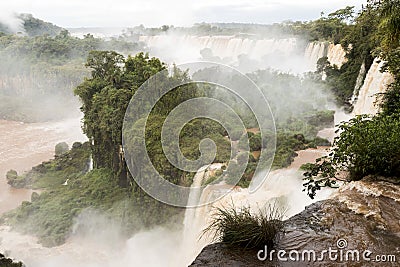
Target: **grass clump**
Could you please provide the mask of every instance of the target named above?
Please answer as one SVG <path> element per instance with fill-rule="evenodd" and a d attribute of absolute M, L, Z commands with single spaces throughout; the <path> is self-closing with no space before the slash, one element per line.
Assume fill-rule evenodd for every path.
<path fill-rule="evenodd" d="M 273 248 L 276 243 L 278 234 L 283 229 L 283 223 L 282 219 L 284 213 L 274 204 L 269 206 L 265 211 L 259 210 L 258 214 L 252 213 L 249 207 L 245 207 L 238 209 L 234 207 L 224 208 L 218 208 L 214 215 L 212 223 L 205 229 L 204 233 L 214 233 L 214 240 L 224 243 L 231 246 L 240 247 L 248 249 L 253 249 L 262 248 L 266 245 Z"/>

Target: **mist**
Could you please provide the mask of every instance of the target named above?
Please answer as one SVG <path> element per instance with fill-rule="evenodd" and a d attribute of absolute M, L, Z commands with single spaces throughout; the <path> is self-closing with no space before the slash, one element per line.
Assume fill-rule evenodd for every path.
<path fill-rule="evenodd" d="M 229 65 L 237 68 L 241 71 L 246 73 L 261 69 L 269 68 L 285 72 L 297 74 L 303 73 L 311 70 L 311 64 L 304 64 L 305 56 L 306 41 L 286 34 L 277 32 L 257 34 L 245 36 L 225 35 L 217 35 L 209 36 L 205 33 L 196 33 L 196 28 L 194 28 L 194 32 L 190 34 L 184 34 L 172 30 L 156 35 L 147 36 L 143 35 L 138 37 L 139 42 L 143 42 L 146 45 L 149 52 L 169 63 L 174 63 L 178 64 L 195 61 L 210 61 Z"/>
<path fill-rule="evenodd" d="M 270 32 L 230 35 L 206 35 L 196 31 L 184 34 L 172 31 L 152 35 L 122 36 L 121 40 L 135 46 L 122 51 L 126 55 L 143 50 L 152 56 L 159 57 L 168 64 L 179 64 L 194 61 L 210 61 L 233 66 L 250 77 L 259 87 L 268 101 L 278 128 L 292 119 L 301 118 L 318 111 L 337 110 L 332 94 L 317 80 L 309 79 L 309 73 L 315 70 L 315 59 L 306 56 L 305 52 L 308 44 L 304 39 L 277 32 Z M 176 266 L 186 266 L 191 263 L 194 254 L 211 240 L 207 239 L 199 241 L 196 237 L 201 229 L 192 229 L 191 236 L 185 236 L 184 225 L 162 225 L 144 230 L 144 226 L 139 224 L 133 226 L 137 231 L 131 236 L 127 236 L 119 222 L 103 212 L 91 208 L 82 212 L 74 218 L 72 230 L 65 244 L 52 248 L 46 248 L 39 244 L 37 239 L 30 236 L 10 231 L 10 227 L 1 227 L 0 251 L 6 250 L 8 255 L 26 263 L 28 267 L 75 267 Z M 50 121 L 82 117 L 79 108 L 80 104 L 72 90 L 82 82 L 89 72 L 84 66 L 83 56 L 74 50 L 68 50 L 59 58 L 55 57 L 44 58 L 43 62 L 32 61 L 32 55 L 23 51 L 26 39 L 15 39 L 16 46 L 0 51 L 0 99 L 4 102 L 2 119 L 25 121 Z M 246 197 L 253 206 L 267 199 L 281 198 L 283 206 L 291 206 L 289 215 L 295 214 L 311 202 L 305 194 L 301 192 L 301 178 L 297 172 L 292 170 L 274 173 L 261 190 L 251 198 L 246 190 L 233 194 L 217 204 L 225 205 L 231 196 L 239 201 Z M 15 16 L 2 17 L 0 21 L 14 32 L 23 31 L 22 21 Z M 227 96 L 227 92 L 216 88 L 212 95 L 223 101 Z M 97 36 L 103 37 L 118 36 L 111 30 L 107 32 L 98 31 Z M 75 36 L 80 36 L 82 41 L 88 41 L 82 34 L 87 34 L 86 29 L 74 31 Z M 114 49 L 112 45 L 93 45 L 92 49 Z M 203 220 L 209 214 L 200 209 L 196 213 L 202 213 L 203 217 L 197 216 L 193 220 Z M 188 238 L 197 241 L 189 244 L 184 241 Z M 35 54 L 34 60 L 40 59 L 43 54 Z M 240 110 L 245 107 L 236 99 Z M 304 130 L 301 125 L 295 131 L 300 132 Z M 207 220 L 199 224 L 206 227 Z M 195 74 L 201 76 L 201 71 Z"/>
<path fill-rule="evenodd" d="M 0 9 L 0 31 L 3 27 L 6 31 L 13 33 L 17 33 L 19 32 L 23 34 L 25 31 L 23 25 L 23 21 L 22 19 L 18 17 L 17 13 L 10 11 L 6 9 L 2 9 L 1 11 Z"/>
<path fill-rule="evenodd" d="M 70 118 L 77 118 L 81 116 L 79 109 L 80 103 L 73 93 L 73 89 L 82 81 L 86 71 L 82 70 L 81 74 L 76 73 L 74 79 L 70 79 L 66 73 L 61 69 L 57 70 L 56 67 L 46 66 L 38 68 L 38 64 L 33 64 L 23 58 L 28 58 L 28 55 L 19 55 L 19 59 L 14 57 L 14 59 L 4 56 L 0 66 L 0 97 L 3 103 L 1 109 L 1 119 L 9 119 L 30 122 L 50 121 L 59 120 Z"/>
<path fill-rule="evenodd" d="M 175 226 L 161 226 L 138 232 L 128 239 L 124 237 L 121 225 L 106 214 L 92 209 L 88 209 L 75 218 L 72 233 L 65 244 L 54 248 L 47 248 L 38 244 L 36 238 L 29 236 L 12 232 L 6 227 L 0 227 L 0 231 L 2 238 L 0 240 L 0 249 L 6 252 L 7 256 L 24 261 L 30 267 L 68 267 L 72 266 L 81 267 L 104 267 L 147 266 L 151 267 L 168 266 L 187 266 L 191 262 L 185 262 L 185 253 L 191 249 L 187 247 L 182 248 L 182 232 Z M 142 227 L 137 225 L 138 228 Z"/>

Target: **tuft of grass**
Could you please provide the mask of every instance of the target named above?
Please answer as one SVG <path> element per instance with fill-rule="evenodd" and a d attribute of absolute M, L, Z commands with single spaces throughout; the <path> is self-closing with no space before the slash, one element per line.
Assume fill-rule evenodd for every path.
<path fill-rule="evenodd" d="M 276 204 L 270 204 L 265 210 L 261 210 L 261 208 L 257 214 L 252 213 L 249 206 L 238 209 L 233 206 L 226 208 L 217 208 L 216 212 L 213 216 L 212 223 L 204 230 L 203 234 L 210 233 L 214 234 L 214 241 L 218 241 L 231 246 L 242 247 L 248 249 L 253 249 L 262 248 L 266 245 L 273 248 L 277 241 L 278 233 L 283 229 L 283 222 L 282 220 L 284 213 Z"/>

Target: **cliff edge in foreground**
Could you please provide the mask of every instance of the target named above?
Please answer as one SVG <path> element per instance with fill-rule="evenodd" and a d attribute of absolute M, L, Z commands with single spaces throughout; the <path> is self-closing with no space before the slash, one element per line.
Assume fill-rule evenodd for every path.
<path fill-rule="evenodd" d="M 209 266 L 308 266 L 398 266 L 400 259 L 400 186 L 384 181 L 375 181 L 372 177 L 363 180 L 346 184 L 330 199 L 318 202 L 306 207 L 304 211 L 285 221 L 284 230 L 279 239 L 276 250 L 284 250 L 286 254 L 281 254 L 281 260 L 277 260 L 277 251 L 273 255 L 272 262 L 269 256 L 272 249 L 267 249 L 267 256 L 263 252 L 228 247 L 224 244 L 218 243 L 207 246 L 190 266 L 196 267 Z M 267 257 L 264 261 L 258 259 L 257 254 L 262 258 Z"/>

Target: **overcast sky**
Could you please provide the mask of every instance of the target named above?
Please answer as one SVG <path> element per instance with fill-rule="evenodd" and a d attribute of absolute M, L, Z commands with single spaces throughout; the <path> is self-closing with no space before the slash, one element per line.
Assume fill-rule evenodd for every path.
<path fill-rule="evenodd" d="M 8 17 L 11 12 L 24 13 L 30 13 L 37 17 L 63 27 L 123 27 L 143 24 L 148 27 L 166 25 L 189 26 L 197 22 L 238 22 L 267 24 L 287 20 L 309 20 L 318 18 L 321 12 L 329 13 L 352 4 L 359 10 L 366 0 L 333 0 L 329 1 L 319 0 L 200 0 L 196 1 L 184 0 L 69 0 L 12 0 L 8 1 L 2 0 L 0 4 L 0 17 Z"/>

